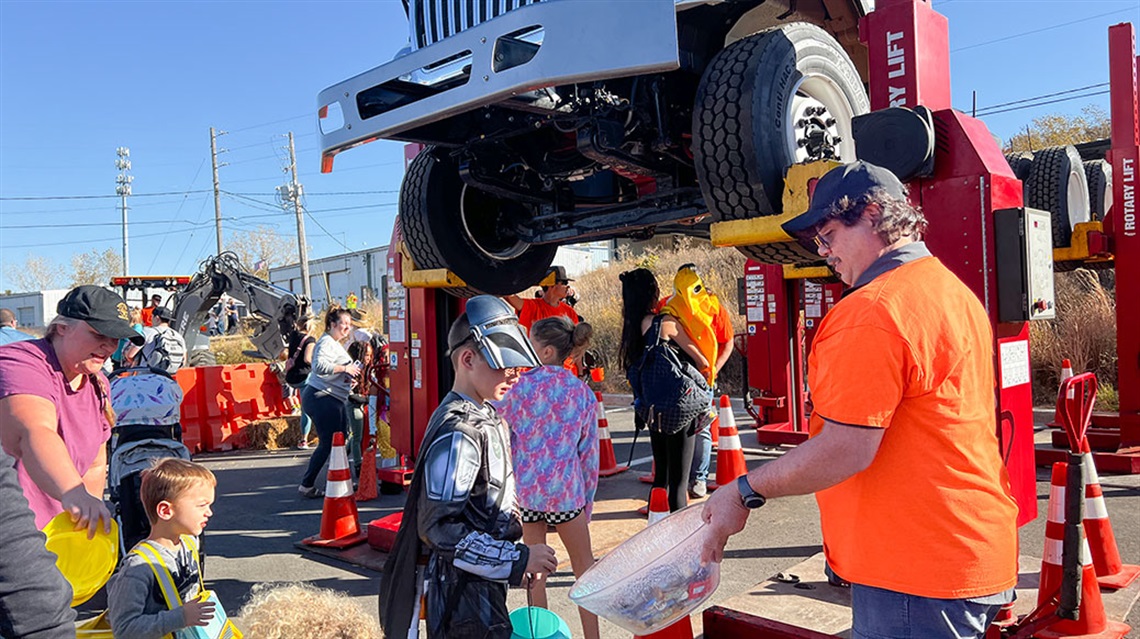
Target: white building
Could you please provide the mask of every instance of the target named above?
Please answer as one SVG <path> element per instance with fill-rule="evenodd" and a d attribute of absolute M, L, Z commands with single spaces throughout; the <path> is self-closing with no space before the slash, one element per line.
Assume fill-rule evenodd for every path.
<path fill-rule="evenodd" d="M 354 252 L 310 260 L 310 286 L 313 310 L 318 313 L 333 301 L 343 304 L 349 292 L 355 293 L 361 302 L 370 299 L 383 300 L 383 293 L 386 289 L 386 264 L 388 245 Z M 559 247 L 553 263 L 565 267 L 568 274 L 575 277 L 592 270 L 608 265 L 613 258 L 614 250 L 612 240 L 578 245 Z M 303 291 L 299 263 L 269 269 L 269 281 L 273 284 L 298 294 Z"/>
<path fill-rule="evenodd" d="M 20 327 L 42 328 L 52 319 L 56 316 L 56 309 L 59 302 L 66 294 L 69 289 L 50 289 L 42 291 L 0 295 L 0 308 L 7 309 L 13 312 Z"/>
<path fill-rule="evenodd" d="M 371 299 L 380 299 L 385 285 L 384 280 L 388 247 L 383 246 L 309 261 L 310 287 L 314 312 L 327 308 L 331 300 L 343 304 L 349 292 L 355 293 L 360 301 Z M 299 263 L 270 269 L 269 282 L 298 294 L 303 292 Z"/>

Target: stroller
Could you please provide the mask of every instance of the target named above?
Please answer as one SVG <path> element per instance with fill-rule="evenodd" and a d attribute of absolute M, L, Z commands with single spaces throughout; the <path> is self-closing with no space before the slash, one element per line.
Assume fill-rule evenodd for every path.
<path fill-rule="evenodd" d="M 141 471 L 148 469 L 155 460 L 167 457 L 190 459 L 190 452 L 182 442 L 182 429 L 180 423 L 180 406 L 184 396 L 179 385 L 165 370 L 146 367 L 121 369 L 109 375 L 111 404 L 116 414 L 116 424 L 112 429 L 109 480 L 110 494 L 121 533 L 122 557 L 136 544 L 150 534 L 150 524 L 141 501 Z"/>

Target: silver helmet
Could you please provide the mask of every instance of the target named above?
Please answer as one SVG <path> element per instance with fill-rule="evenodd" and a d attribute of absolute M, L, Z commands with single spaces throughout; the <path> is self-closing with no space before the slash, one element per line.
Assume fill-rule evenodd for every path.
<path fill-rule="evenodd" d="M 513 309 L 502 299 L 487 295 L 480 295 L 467 300 L 465 315 L 469 327 L 465 331 L 458 321 L 449 335 L 449 348 L 451 352 L 469 340 L 474 341 L 485 359 L 492 368 L 497 369 L 520 367 L 532 368 L 542 366 L 525 332 L 519 324 Z"/>

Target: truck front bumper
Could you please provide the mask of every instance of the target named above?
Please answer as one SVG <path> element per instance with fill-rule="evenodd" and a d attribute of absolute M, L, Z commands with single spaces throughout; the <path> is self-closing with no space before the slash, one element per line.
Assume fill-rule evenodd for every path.
<path fill-rule="evenodd" d="M 400 133 L 545 87 L 675 70 L 679 67 L 675 5 L 671 0 L 617 0 L 590 2 L 579 0 L 546 0 L 505 14 L 323 90 L 318 98 L 323 173 L 331 171 L 334 154 L 376 139 L 399 138 Z M 544 39 L 530 60 L 505 69 L 502 63 L 503 54 L 515 34 L 541 26 Z M 459 61 L 463 66 L 462 73 L 453 74 L 451 81 L 432 85 L 416 81 Z"/>

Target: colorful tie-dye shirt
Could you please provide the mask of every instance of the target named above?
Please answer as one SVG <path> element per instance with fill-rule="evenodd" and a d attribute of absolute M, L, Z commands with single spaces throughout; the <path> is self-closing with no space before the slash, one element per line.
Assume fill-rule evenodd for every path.
<path fill-rule="evenodd" d="M 525 373 L 503 399 L 494 405 L 510 428 L 518 505 L 523 508 L 543 512 L 567 512 L 582 508 L 591 511 L 598 478 L 597 402 L 593 392 L 567 369 L 559 366 L 543 366 Z"/>

